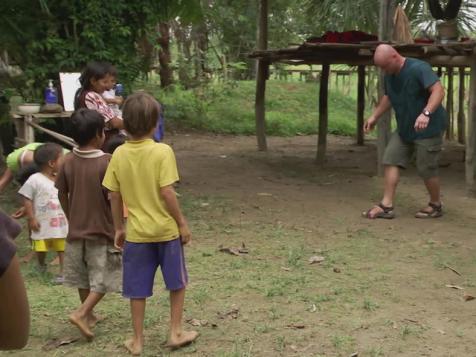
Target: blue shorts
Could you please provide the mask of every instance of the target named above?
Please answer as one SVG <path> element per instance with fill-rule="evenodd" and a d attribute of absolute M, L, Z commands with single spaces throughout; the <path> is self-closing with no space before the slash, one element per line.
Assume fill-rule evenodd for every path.
<path fill-rule="evenodd" d="M 127 298 L 138 299 L 150 297 L 153 293 L 154 278 L 158 267 L 160 266 L 165 284 L 167 290 L 175 291 L 184 288 L 188 282 L 188 276 L 186 268 L 183 248 L 180 237 L 171 241 L 151 243 L 139 243 L 125 242 L 123 253 L 123 296 Z"/>

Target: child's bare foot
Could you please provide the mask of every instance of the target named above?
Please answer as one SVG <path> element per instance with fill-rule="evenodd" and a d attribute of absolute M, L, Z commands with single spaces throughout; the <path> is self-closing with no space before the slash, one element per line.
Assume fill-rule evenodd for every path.
<path fill-rule="evenodd" d="M 141 355 L 143 347 L 143 341 L 136 340 L 135 338 L 133 338 L 126 340 L 124 343 L 124 345 L 128 351 L 128 352 L 134 356 L 138 356 Z"/>
<path fill-rule="evenodd" d="M 92 331 L 90 330 L 88 322 L 88 318 L 86 317 L 83 318 L 77 315 L 77 313 L 73 312 L 69 317 L 69 321 L 77 327 L 80 331 L 87 339 L 89 341 L 93 339 L 94 335 Z"/>
<path fill-rule="evenodd" d="M 183 331 L 179 334 L 171 334 L 171 335 L 165 346 L 171 349 L 177 349 L 187 345 L 191 343 L 198 338 L 199 334 L 197 331 Z"/>
<path fill-rule="evenodd" d="M 104 317 L 100 315 L 96 315 L 93 313 L 92 313 L 88 316 L 87 321 L 88 319 L 88 325 L 90 329 L 94 328 L 97 324 L 98 323 L 104 320 Z"/>

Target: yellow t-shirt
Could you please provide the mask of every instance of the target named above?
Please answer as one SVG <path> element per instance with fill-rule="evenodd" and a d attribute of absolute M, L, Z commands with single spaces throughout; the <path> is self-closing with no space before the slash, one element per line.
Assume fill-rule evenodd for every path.
<path fill-rule="evenodd" d="M 173 240 L 179 236 L 178 228 L 174 219 L 167 210 L 165 203 L 160 195 L 160 188 L 175 183 L 179 178 L 174 154 L 171 147 L 162 143 L 157 143 L 150 139 L 138 141 L 128 141 L 123 145 L 117 148 L 112 157 L 102 184 L 111 191 L 120 193 L 129 212 L 127 225 L 126 240 L 134 243 L 159 242 Z"/>

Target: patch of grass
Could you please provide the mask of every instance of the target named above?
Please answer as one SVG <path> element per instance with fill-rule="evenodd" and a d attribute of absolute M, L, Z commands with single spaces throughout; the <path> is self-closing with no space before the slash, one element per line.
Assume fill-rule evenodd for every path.
<path fill-rule="evenodd" d="M 255 133 L 254 101 L 255 95 L 255 81 L 237 81 L 231 82 L 211 83 L 195 89 L 185 90 L 179 87 L 175 87 L 166 91 L 160 90 L 155 82 L 137 82 L 136 88 L 145 89 L 153 93 L 165 107 L 166 126 L 171 127 L 203 130 L 216 133 L 250 135 Z M 316 104 L 318 96 L 318 87 L 315 83 L 293 82 L 286 82 L 270 79 L 267 83 L 266 108 L 267 131 L 268 135 L 287 136 L 317 133 L 317 127 L 318 109 Z M 331 88 L 329 94 L 329 133 L 344 135 L 355 135 L 356 101 L 352 96 L 346 95 L 339 90 Z"/>
<path fill-rule="evenodd" d="M 372 312 L 370 311 L 374 311 L 379 307 L 378 304 L 367 298 L 365 298 L 363 304 L 363 308 L 367 311 Z"/>

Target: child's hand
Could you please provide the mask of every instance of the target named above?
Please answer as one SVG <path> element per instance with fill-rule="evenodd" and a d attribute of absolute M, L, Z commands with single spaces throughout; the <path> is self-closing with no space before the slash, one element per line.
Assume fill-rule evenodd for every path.
<path fill-rule="evenodd" d="M 123 102 L 124 100 L 122 96 L 116 96 L 115 98 L 116 104 L 120 106 Z"/>
<path fill-rule="evenodd" d="M 11 217 L 15 219 L 19 219 L 23 217 L 24 215 L 25 217 L 25 208 L 23 207 L 21 207 L 15 211 L 11 216 Z"/>
<path fill-rule="evenodd" d="M 124 244 L 126 236 L 126 234 L 124 230 L 118 230 L 120 231 L 116 231 L 114 241 L 114 246 L 118 249 L 122 251 L 123 249 Z"/>
<path fill-rule="evenodd" d="M 30 218 L 28 221 L 29 228 L 34 232 L 38 232 L 40 229 L 40 224 L 36 218 L 37 217 L 32 217 L 34 218 Z"/>
<path fill-rule="evenodd" d="M 190 242 L 192 237 L 191 236 L 191 232 L 187 224 L 185 224 L 178 227 L 181 239 L 182 244 L 184 245 Z"/>

